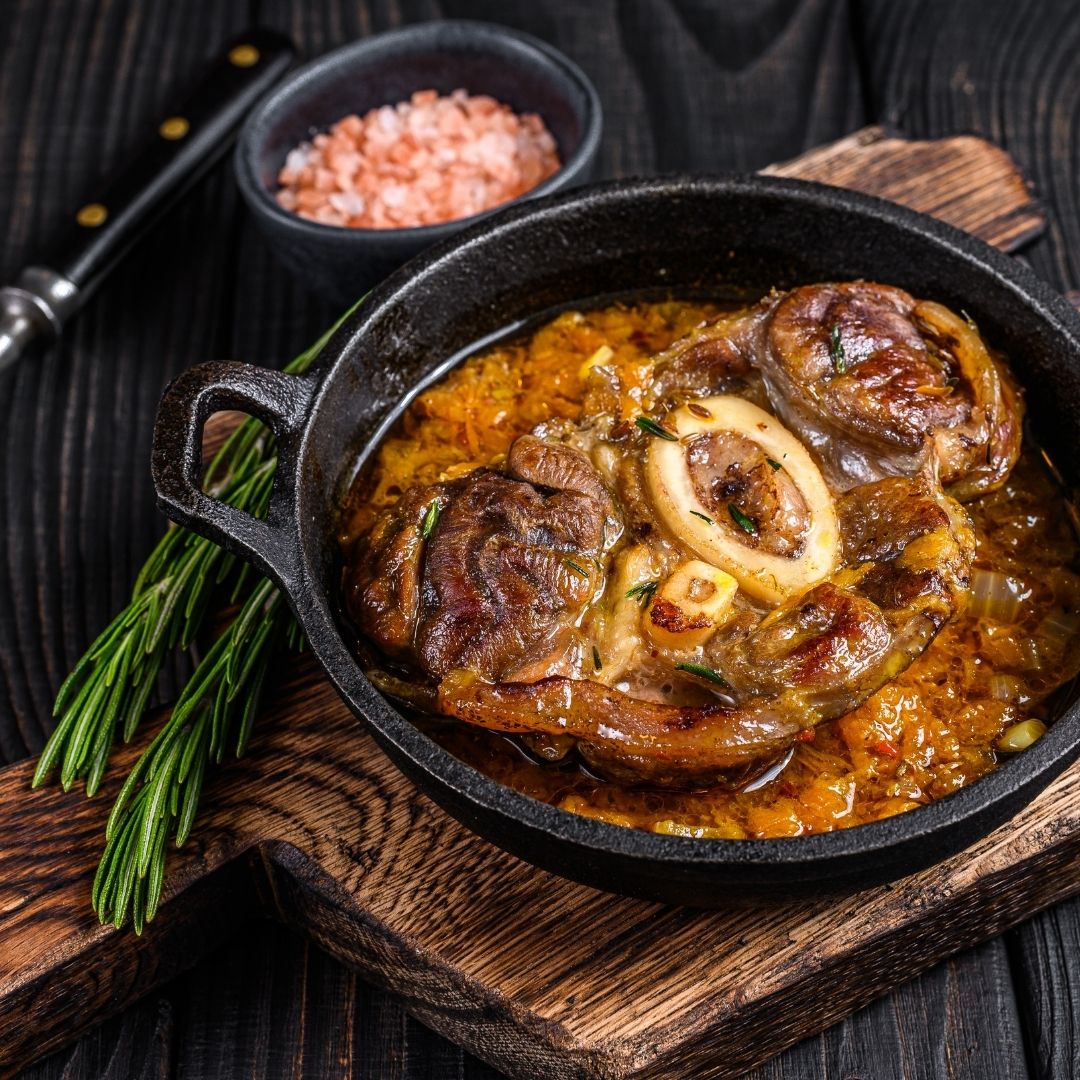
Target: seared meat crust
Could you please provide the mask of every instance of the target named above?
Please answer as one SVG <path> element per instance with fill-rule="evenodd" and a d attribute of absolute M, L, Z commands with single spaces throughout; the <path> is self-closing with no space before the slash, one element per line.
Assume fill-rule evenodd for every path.
<path fill-rule="evenodd" d="M 508 462 L 508 474 L 482 469 L 454 482 L 411 490 L 377 523 L 364 547 L 353 558 L 354 575 L 348 585 L 349 613 L 376 643 L 395 655 L 411 652 L 426 674 L 437 679 L 456 669 L 468 669 L 485 678 L 500 678 L 557 646 L 560 632 L 568 628 L 603 582 L 603 555 L 620 534 L 612 497 L 582 452 L 525 435 L 514 444 Z M 426 542 L 422 537 L 422 522 L 432 502 L 439 502 L 440 514 Z"/>
<path fill-rule="evenodd" d="M 831 483 L 842 489 L 890 475 L 913 475 L 931 464 L 948 492 L 964 499 L 997 487 L 1012 468 L 1020 449 L 1019 398 L 971 326 L 940 305 L 917 301 L 901 289 L 862 282 L 805 286 L 770 301 L 755 361 L 765 377 L 774 411 L 815 450 Z"/>

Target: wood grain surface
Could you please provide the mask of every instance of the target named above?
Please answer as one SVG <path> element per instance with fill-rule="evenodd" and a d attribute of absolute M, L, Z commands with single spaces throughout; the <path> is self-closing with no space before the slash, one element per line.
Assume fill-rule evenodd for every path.
<path fill-rule="evenodd" d="M 544 873 L 480 840 L 417 793 L 365 735 L 310 661 L 281 681 L 247 757 L 224 768 L 208 788 L 197 840 L 172 859 L 160 916 L 141 936 L 97 925 L 84 905 L 107 803 L 79 801 L 54 789 L 24 797 L 30 766 L 15 766 L 0 774 L 0 803 L 5 819 L 0 857 L 4 952 L 0 959 L 0 1069 L 18 1065 L 192 962 L 203 947 L 231 931 L 254 901 L 377 984 L 392 990 L 418 1019 L 516 1077 L 658 1078 L 676 1076 L 733 1077 L 960 947 L 1000 932 L 1019 918 L 1080 889 L 1080 764 L 1070 769 L 1011 822 L 951 860 L 899 882 L 847 898 L 707 913 L 614 897 Z M 130 765 L 136 748 L 126 748 L 119 761 Z"/>
<path fill-rule="evenodd" d="M 0 33 L 0 205 L 9 220 L 2 270 L 10 277 L 101 170 L 127 152 L 147 123 L 221 40 L 252 19 L 291 32 L 306 56 L 392 25 L 444 14 L 495 19 L 544 36 L 583 64 L 598 84 L 607 116 L 600 171 L 608 176 L 675 169 L 759 168 L 874 120 L 922 137 L 977 130 L 1009 148 L 1054 214 L 1049 234 L 1026 251 L 1034 267 L 1060 289 L 1079 283 L 1080 231 L 1075 174 L 1080 155 L 1078 29 L 1069 5 L 1053 2 L 931 2 L 768 0 L 726 6 L 690 0 L 532 0 L 381 0 L 237 3 L 100 0 L 7 0 Z M 242 215 L 224 167 L 203 183 L 108 284 L 64 345 L 0 384 L 4 454 L 0 474 L 0 756 L 13 762 L 41 747 L 52 694 L 70 663 L 120 602 L 159 525 L 145 469 L 153 404 L 163 384 L 182 367 L 215 355 L 280 363 L 310 340 L 333 315 L 275 267 Z M 216 957 L 32 1070 L 35 1077 L 383 1075 L 492 1077 L 492 1070 L 406 1017 L 397 1003 L 282 929 L 266 924 L 232 937 Z M 1075 902 L 937 968 L 855 1016 L 786 1052 L 754 1074 L 776 1078 L 1073 1076 L 1080 1070 L 1077 1011 L 1066 988 L 1080 985 L 1075 946 L 1080 910 Z"/>

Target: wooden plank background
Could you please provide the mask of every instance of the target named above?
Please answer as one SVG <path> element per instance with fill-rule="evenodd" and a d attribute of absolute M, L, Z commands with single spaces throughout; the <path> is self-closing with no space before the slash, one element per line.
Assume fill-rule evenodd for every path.
<path fill-rule="evenodd" d="M 372 31 L 439 15 L 506 22 L 550 40 L 582 64 L 598 85 L 607 117 L 599 172 L 623 175 L 675 170 L 755 169 L 874 121 L 895 124 L 914 137 L 977 131 L 1006 147 L 1023 166 L 1052 213 L 1051 229 L 1027 254 L 1035 269 L 1060 289 L 1080 286 L 1080 17 L 1075 3 L 1050 0 L 741 0 L 261 0 L 221 3 L 210 0 L 4 0 L 0 22 L 0 212 L 8 223 L 0 270 L 6 279 L 39 250 L 56 218 L 81 203 L 96 176 L 123 156 L 221 40 L 252 22 L 284 29 L 307 57 Z M 164 383 L 185 366 L 213 356 L 279 364 L 309 341 L 334 315 L 274 266 L 240 207 L 228 170 L 223 165 L 140 247 L 90 306 L 64 345 L 0 381 L 0 761 L 15 761 L 39 750 L 48 729 L 51 697 L 70 664 L 125 596 L 134 571 L 163 525 L 154 508 L 147 466 L 153 407 Z M 278 926 L 255 925 L 219 955 L 25 1074 L 34 1078 L 308 1076 L 491 1078 L 495 1073 L 409 1019 L 391 999 Z M 1071 1077 L 1080 1071 L 1080 901 L 1063 904 L 1004 937 L 958 957 L 756 1071 L 757 1078 Z"/>

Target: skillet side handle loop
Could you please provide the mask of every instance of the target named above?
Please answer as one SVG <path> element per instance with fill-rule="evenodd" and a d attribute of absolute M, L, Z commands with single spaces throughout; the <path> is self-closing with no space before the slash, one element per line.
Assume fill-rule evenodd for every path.
<path fill-rule="evenodd" d="M 240 556 L 287 591 L 296 585 L 300 571 L 300 547 L 293 509 L 296 467 L 301 434 L 317 383 L 309 376 L 295 376 L 236 362 L 212 362 L 198 365 L 182 374 L 167 387 L 160 402 L 153 437 L 152 473 L 159 505 L 169 518 Z M 204 492 L 201 487 L 203 430 L 208 417 L 220 410 L 240 410 L 266 423 L 275 434 L 278 462 L 267 517 L 262 521 Z"/>

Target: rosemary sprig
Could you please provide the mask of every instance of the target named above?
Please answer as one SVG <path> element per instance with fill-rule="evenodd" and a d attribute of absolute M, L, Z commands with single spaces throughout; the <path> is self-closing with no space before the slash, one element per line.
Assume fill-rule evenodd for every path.
<path fill-rule="evenodd" d="M 729 503 L 728 508 L 730 516 L 737 526 L 749 535 L 756 536 L 759 530 L 756 522 L 745 514 L 733 503 Z"/>
<path fill-rule="evenodd" d="M 68 791 L 78 779 L 84 779 L 87 796 L 93 796 L 100 786 L 118 727 L 125 743 L 133 738 L 168 653 L 177 648 L 188 649 L 202 625 L 213 594 L 236 567 L 236 560 L 211 542 L 179 528 L 170 528 L 151 554 L 137 580 L 131 601 L 90 647 L 62 685 L 53 706 L 58 722 L 41 756 L 32 783 L 36 788 L 57 763 L 63 788 Z M 222 480 L 217 497 L 261 517 L 270 496 L 276 457 L 238 470 Z M 242 579 L 233 584 L 234 594 Z"/>
<path fill-rule="evenodd" d="M 159 541 L 137 577 L 129 603 L 92 644 L 62 685 L 53 708 L 58 723 L 43 752 L 32 782 L 37 787 L 58 764 L 65 790 L 82 778 L 89 797 L 100 787 L 118 729 L 125 743 L 136 733 L 168 653 L 189 647 L 204 628 L 214 600 L 220 596 L 240 609 L 197 666 L 164 726 L 138 760 L 117 798 L 106 832 L 106 844 L 91 897 L 101 919 L 121 926 L 130 913 L 138 933 L 155 913 L 164 877 L 165 845 L 172 834 L 179 848 L 190 833 L 207 763 L 221 761 L 227 746 L 244 753 L 270 662 L 281 647 L 303 648 L 303 636 L 274 586 L 208 540 L 173 525 Z M 267 512 L 277 460 L 272 434 L 257 420 L 248 419 L 228 437 L 206 468 L 203 484 L 209 493 L 260 518 Z M 283 370 L 294 375 L 307 370 L 351 310 Z"/>
<path fill-rule="evenodd" d="M 106 842 L 90 897 L 101 921 L 121 926 L 131 917 L 137 934 L 154 917 L 162 890 L 167 842 L 172 835 L 178 849 L 187 839 L 193 824 L 207 764 L 220 764 L 227 750 L 239 757 L 245 752 L 270 662 L 288 641 L 293 621 L 278 589 L 265 579 L 257 584 L 226 631 L 216 640 L 187 683 L 167 722 L 136 762 L 116 800 L 106 828 Z"/>
<path fill-rule="evenodd" d="M 642 606 L 646 605 L 658 588 L 659 581 L 645 581 L 632 587 L 625 592 L 625 598 L 636 598 Z"/>

